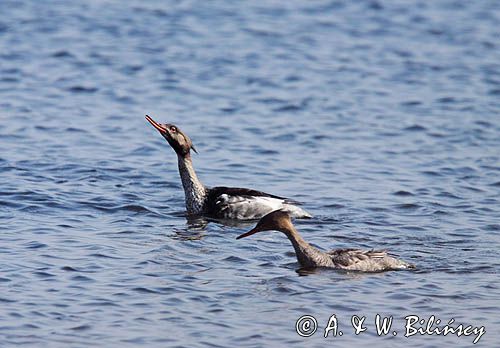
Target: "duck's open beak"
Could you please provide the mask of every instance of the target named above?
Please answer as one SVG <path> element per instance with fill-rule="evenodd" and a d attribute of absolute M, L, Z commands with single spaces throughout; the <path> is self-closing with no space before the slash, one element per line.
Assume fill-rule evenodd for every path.
<path fill-rule="evenodd" d="M 152 119 L 150 116 L 146 115 L 145 117 L 147 121 L 149 121 L 153 126 L 154 127 L 162 134 L 167 133 L 167 129 Z"/>
<path fill-rule="evenodd" d="M 239 239 L 247 237 L 252 235 L 258 232 L 260 232 L 260 229 L 257 229 L 256 227 L 251 230 L 238 236 L 236 239 Z"/>

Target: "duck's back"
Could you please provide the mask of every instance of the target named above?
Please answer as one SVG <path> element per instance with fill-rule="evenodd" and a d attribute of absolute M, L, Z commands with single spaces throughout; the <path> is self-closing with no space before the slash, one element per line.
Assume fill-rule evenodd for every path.
<path fill-rule="evenodd" d="M 349 249 L 338 249 L 328 252 L 335 267 L 340 269 L 361 271 L 366 272 L 375 272 L 389 270 L 407 269 L 414 268 L 414 266 L 404 261 L 395 258 L 391 256 L 384 250 L 371 250 Z"/>
<path fill-rule="evenodd" d="M 216 218 L 225 219 L 251 220 L 260 218 L 272 211 L 283 209 L 289 211 L 291 215 L 298 218 L 311 217 L 311 215 L 302 209 L 296 206 L 297 203 L 286 198 L 251 189 L 242 188 L 220 187 L 209 188 L 206 204 L 206 213 Z"/>

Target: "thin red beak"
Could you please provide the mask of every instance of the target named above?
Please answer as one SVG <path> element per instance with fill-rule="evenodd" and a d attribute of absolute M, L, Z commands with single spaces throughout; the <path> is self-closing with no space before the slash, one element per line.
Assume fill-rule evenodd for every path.
<path fill-rule="evenodd" d="M 260 231 L 259 229 L 253 228 L 253 229 L 249 231 L 238 236 L 236 239 L 239 239 L 247 237 L 256 233 Z"/>
<path fill-rule="evenodd" d="M 147 121 L 151 123 L 160 133 L 167 133 L 167 129 L 152 119 L 150 116 L 146 115 L 145 117 Z"/>

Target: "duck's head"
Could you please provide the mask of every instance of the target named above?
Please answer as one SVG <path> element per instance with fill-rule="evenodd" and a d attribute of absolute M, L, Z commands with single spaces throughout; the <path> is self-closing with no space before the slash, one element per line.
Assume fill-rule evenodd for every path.
<path fill-rule="evenodd" d="M 247 237 L 259 232 L 268 231 L 279 231 L 284 233 L 288 235 L 293 232 L 293 225 L 289 214 L 285 211 L 281 210 L 277 210 L 270 213 L 261 218 L 255 227 L 251 230 L 238 236 L 236 239 L 239 239 Z"/>
<path fill-rule="evenodd" d="M 189 137 L 185 134 L 176 126 L 172 124 L 160 124 L 153 120 L 150 116 L 146 115 L 146 119 L 153 125 L 167 141 L 177 154 L 183 157 L 189 155 L 191 149 L 197 153 L 197 152 L 191 141 Z"/>

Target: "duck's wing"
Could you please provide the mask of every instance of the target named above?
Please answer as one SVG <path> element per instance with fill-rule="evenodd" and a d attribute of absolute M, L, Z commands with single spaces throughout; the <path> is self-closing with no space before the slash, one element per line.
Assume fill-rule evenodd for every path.
<path fill-rule="evenodd" d="M 278 199 L 285 200 L 286 198 L 270 194 L 260 191 L 251 189 L 220 186 L 211 188 L 209 194 L 218 195 L 222 194 L 226 194 L 234 196 L 248 196 L 265 197 L 269 197 Z"/>
<path fill-rule="evenodd" d="M 384 260 L 388 255 L 385 250 L 369 250 L 353 249 L 347 248 L 345 249 L 338 249 L 332 250 L 328 252 L 329 256 L 331 257 L 334 264 L 340 268 L 349 269 L 353 269 L 367 271 L 374 271 L 378 268 L 377 264 Z"/>
<path fill-rule="evenodd" d="M 206 206 L 208 214 L 217 218 L 226 219 L 249 220 L 258 219 L 270 212 L 275 210 L 282 209 L 288 210 L 293 217 L 310 217 L 310 215 L 302 209 L 293 205 L 290 200 L 286 198 L 251 189 L 241 188 L 219 187 L 209 189 Z"/>

